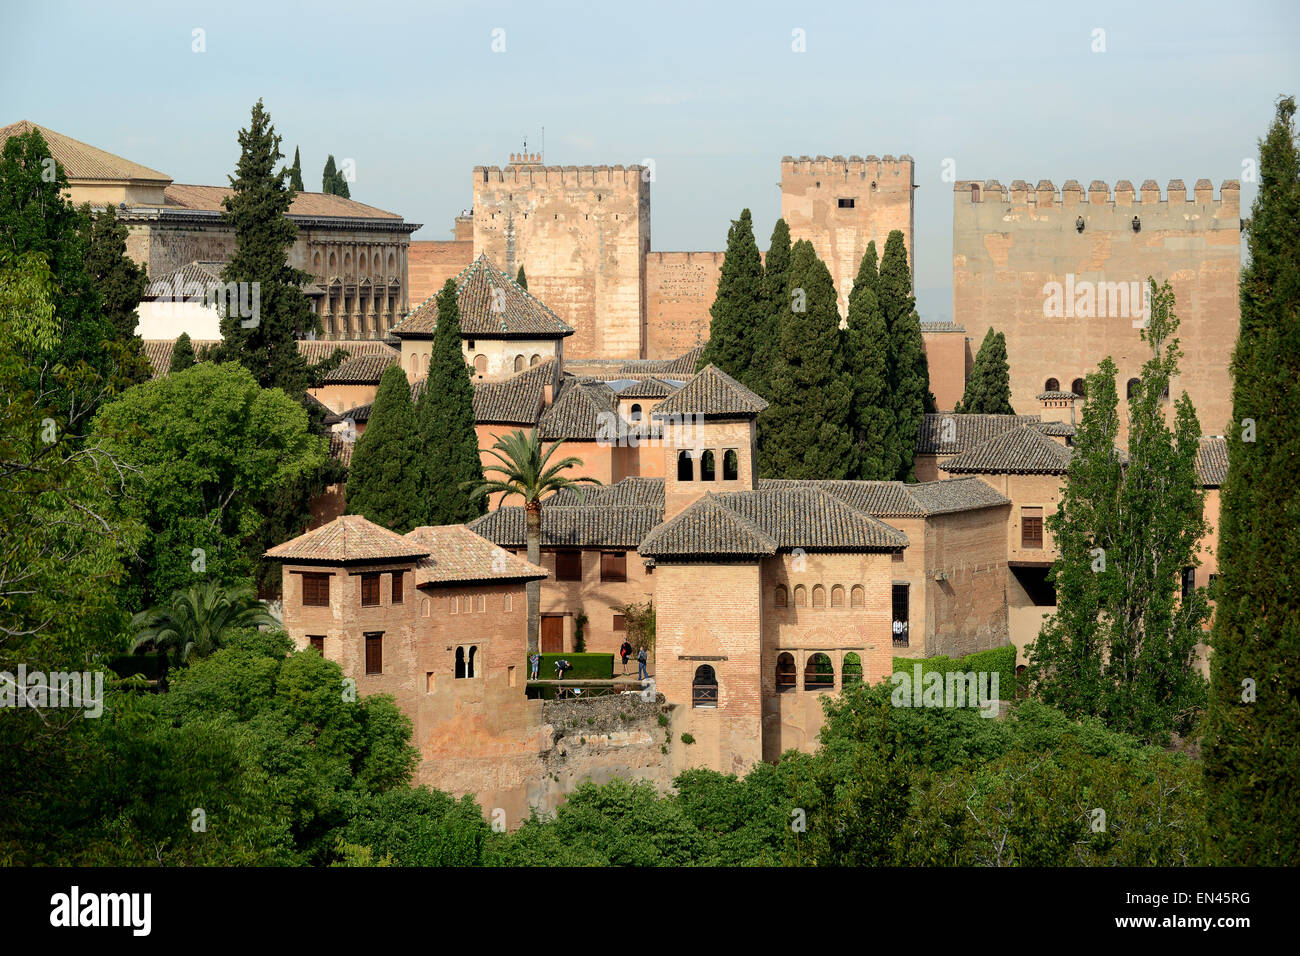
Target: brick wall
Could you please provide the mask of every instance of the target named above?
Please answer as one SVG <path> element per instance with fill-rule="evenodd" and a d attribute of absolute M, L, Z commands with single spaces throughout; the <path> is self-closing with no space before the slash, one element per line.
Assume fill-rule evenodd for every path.
<path fill-rule="evenodd" d="M 722 252 L 653 252 L 646 256 L 646 357 L 651 358 L 674 358 L 707 341 L 711 317 L 709 311 L 716 296 L 721 266 L 726 254 Z"/>
<path fill-rule="evenodd" d="M 426 299 L 440 291 L 447 279 L 453 278 L 473 262 L 473 247 L 472 238 L 461 241 L 433 241 L 429 240 L 411 241 L 409 249 L 410 307 L 415 308 Z"/>

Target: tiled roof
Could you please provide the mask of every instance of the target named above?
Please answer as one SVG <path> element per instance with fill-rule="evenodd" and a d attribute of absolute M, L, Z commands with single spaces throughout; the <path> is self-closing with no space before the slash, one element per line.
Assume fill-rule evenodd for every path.
<path fill-rule="evenodd" d="M 648 507 L 588 506 L 544 506 L 542 512 L 542 546 L 547 548 L 562 547 L 575 547 L 635 549 L 663 518 L 662 508 Z M 505 506 L 469 523 L 470 529 L 503 547 L 524 547 L 526 543 L 525 513 L 522 506 Z"/>
<path fill-rule="evenodd" d="M 668 398 L 655 407 L 651 414 L 655 418 L 671 414 L 698 414 L 708 416 L 754 416 L 769 406 L 765 400 L 719 369 L 710 364 L 696 374 Z"/>
<path fill-rule="evenodd" d="M 1002 433 L 965 452 L 957 455 L 940 465 L 941 469 L 950 473 L 966 473 L 1063 474 L 1067 471 L 1072 452 L 1036 427 L 1022 426 Z"/>
<path fill-rule="evenodd" d="M 153 377 L 158 378 L 167 374 L 170 370 L 170 366 L 175 340 L 167 339 L 163 340 L 142 340 L 144 354 L 151 366 Z M 202 348 L 211 345 L 219 344 L 220 340 L 206 340 L 199 339 L 190 341 L 197 356 Z"/>
<path fill-rule="evenodd" d="M 965 332 L 965 326 L 957 324 L 953 322 L 944 320 L 937 320 L 933 321 L 921 320 L 920 325 L 922 333 L 955 332 Z"/>
<path fill-rule="evenodd" d="M 190 262 L 171 272 L 150 279 L 145 291 L 144 300 L 156 298 L 169 298 L 177 296 L 187 299 L 195 295 L 193 286 L 199 286 L 198 296 L 202 296 L 208 284 L 222 282 L 221 275 L 225 268 L 227 262 L 219 260 L 201 260 Z"/>
<path fill-rule="evenodd" d="M 656 527 L 641 544 L 638 552 L 651 558 L 694 555 L 729 557 L 774 555 L 778 549 L 778 541 L 737 511 L 722 504 L 714 494 L 708 494 L 672 519 Z"/>
<path fill-rule="evenodd" d="M 506 551 L 463 525 L 421 526 L 408 533 L 405 537 L 430 553 L 416 567 L 416 585 L 493 581 L 522 581 L 543 579 L 550 575 L 548 571 Z"/>
<path fill-rule="evenodd" d="M 0 128 L 0 149 L 11 136 L 24 135 L 37 128 L 48 145 L 52 156 L 63 167 L 69 179 L 114 180 L 129 180 L 170 183 L 172 178 L 166 174 L 125 159 L 42 126 L 25 120 Z"/>
<path fill-rule="evenodd" d="M 1082 400 L 1083 397 L 1073 392 L 1057 390 L 1058 391 L 1046 391 L 1041 393 L 1036 396 L 1038 400 Z"/>
<path fill-rule="evenodd" d="M 812 487 L 822 490 L 875 517 L 920 517 L 1006 505 L 1010 501 L 976 476 L 917 483 L 890 481 L 781 480 L 771 479 L 760 480 L 760 489 L 776 489 L 798 487 Z"/>
<path fill-rule="evenodd" d="M 629 361 L 618 369 L 618 373 L 643 373 L 675 375 L 689 377 L 696 372 L 700 356 L 705 346 L 702 344 L 674 359 L 658 360 L 647 360 L 641 359 Z"/>
<path fill-rule="evenodd" d="M 332 355 L 335 348 L 341 348 L 352 357 L 363 355 L 386 355 L 396 359 L 400 359 L 400 351 L 378 340 L 330 340 L 315 339 L 297 341 L 299 352 L 313 364 L 326 360 Z"/>
<path fill-rule="evenodd" d="M 475 421 L 481 424 L 503 424 L 536 425 L 542 412 L 545 386 L 553 383 L 556 370 L 555 359 L 548 358 L 536 365 L 522 371 L 501 382 L 475 381 L 473 403 Z"/>
<path fill-rule="evenodd" d="M 1075 434 L 1077 430 L 1075 426 L 1065 422 L 1049 421 L 1042 421 L 1044 422 L 1033 423 L 1032 427 L 1036 428 L 1043 434 L 1055 437 L 1071 437 Z"/>
<path fill-rule="evenodd" d="M 266 557 L 276 560 L 322 562 L 338 564 L 378 560 L 407 560 L 428 556 L 430 552 L 427 547 L 380 526 L 359 515 L 343 515 L 320 527 L 272 548 L 266 552 Z"/>
<path fill-rule="evenodd" d="M 619 421 L 616 393 L 603 382 L 588 380 L 584 381 L 566 377 L 552 405 L 542 413 L 537 426 L 543 441 L 572 440 L 594 440 L 603 435 L 613 436 L 613 430 Z"/>
<path fill-rule="evenodd" d="M 483 253 L 455 279 L 462 337 L 499 338 L 559 338 L 573 334 L 575 330 L 559 318 L 554 312 L 490 262 Z M 427 298 L 392 331 L 398 337 L 431 337 L 437 324 L 436 294 Z"/>
<path fill-rule="evenodd" d="M 1227 444 L 1224 436 L 1203 436 L 1200 440 L 1197 464 L 1197 469 L 1200 479 L 1204 486 L 1212 488 L 1219 488 L 1226 479 L 1228 468 Z"/>
<path fill-rule="evenodd" d="M 667 397 L 680 387 L 680 384 L 673 384 L 651 375 L 647 375 L 633 379 L 605 379 L 606 383 L 617 393 L 620 399 L 649 398 L 660 398 Z"/>
<path fill-rule="evenodd" d="M 358 218 L 400 220 L 400 215 L 339 196 L 306 191 L 297 193 L 287 213 L 291 216 L 330 218 Z M 167 206 L 176 208 L 215 211 L 224 211 L 222 201 L 233 191 L 227 186 L 214 186 L 187 184 L 174 184 L 166 187 L 163 197 Z"/>
<path fill-rule="evenodd" d="M 338 461 L 346 467 L 350 467 L 356 442 L 345 438 L 341 432 L 329 431 L 329 455 Z"/>
<path fill-rule="evenodd" d="M 917 438 L 915 450 L 917 454 L 949 455 L 966 451 L 1004 431 L 1040 421 L 1040 415 L 959 414 L 950 412 L 938 414 L 926 414 Z"/>
<path fill-rule="evenodd" d="M 332 424 L 350 420 L 356 423 L 366 423 L 372 413 L 374 402 L 363 404 L 332 414 L 334 421 L 327 420 L 326 424 Z"/>
<path fill-rule="evenodd" d="M 582 485 L 580 493 L 572 489 L 564 489 L 543 500 L 544 507 L 555 506 L 594 506 L 649 507 L 663 510 L 665 502 L 664 478 L 630 477 L 611 485 Z"/>
<path fill-rule="evenodd" d="M 396 354 L 364 354 L 347 359 L 321 380 L 323 385 L 338 384 L 378 384 L 386 370 L 400 361 L 400 356 Z"/>

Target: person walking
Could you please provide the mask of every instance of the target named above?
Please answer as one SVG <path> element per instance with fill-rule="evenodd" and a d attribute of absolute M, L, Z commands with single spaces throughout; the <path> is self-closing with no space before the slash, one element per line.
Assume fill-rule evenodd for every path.
<path fill-rule="evenodd" d="M 537 680 L 538 676 L 541 657 L 540 653 L 535 653 L 529 658 L 530 666 L 530 680 Z"/>
<path fill-rule="evenodd" d="M 645 648 L 643 647 L 637 652 L 638 670 L 638 680 L 645 680 L 647 676 L 647 662 L 648 656 Z"/>
<path fill-rule="evenodd" d="M 625 677 L 628 660 L 632 654 L 632 647 L 628 641 L 624 640 L 619 649 L 622 665 L 622 673 Z"/>

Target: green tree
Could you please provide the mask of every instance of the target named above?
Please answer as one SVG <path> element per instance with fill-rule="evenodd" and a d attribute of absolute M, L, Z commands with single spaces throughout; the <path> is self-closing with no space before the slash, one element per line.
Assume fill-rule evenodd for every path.
<path fill-rule="evenodd" d="M 877 290 L 878 276 L 875 242 L 869 243 L 849 298 L 847 324 L 843 337 L 846 369 L 853 386 L 852 406 L 856 464 L 854 477 L 865 480 L 892 480 L 899 471 L 901 458 L 890 390 L 889 343 L 884 312 L 880 306 Z"/>
<path fill-rule="evenodd" d="M 750 210 L 745 208 L 738 219 L 733 221 L 729 230 L 726 253 L 721 269 L 716 297 L 710 311 L 711 317 L 709 339 L 701 353 L 698 368 L 713 364 L 746 386 L 753 387 L 755 377 L 760 371 L 756 364 L 764 322 L 762 261 L 754 238 Z"/>
<path fill-rule="evenodd" d="M 753 391 L 765 397 L 770 395 L 772 366 L 782 313 L 789 306 L 788 285 L 791 251 L 790 229 L 784 219 L 778 219 L 773 230 L 767 254 L 763 264 L 762 292 L 764 309 L 762 327 L 756 335 L 755 360 L 752 367 Z"/>
<path fill-rule="evenodd" d="M 295 147 L 294 161 L 292 167 L 290 167 L 290 188 L 295 194 L 305 191 L 303 182 L 300 155 L 298 147 Z"/>
<path fill-rule="evenodd" d="M 93 219 L 88 204 L 83 211 L 84 221 L 92 223 L 86 266 L 101 296 L 103 312 L 115 331 L 115 339 L 124 346 L 132 361 L 122 369 L 122 375 L 133 384 L 150 378 L 151 370 L 143 351 L 143 344 L 136 332 L 139 321 L 137 307 L 145 293 L 147 283 L 146 272 L 128 256 L 126 251 L 127 227 L 118 221 L 114 207 L 109 205 Z"/>
<path fill-rule="evenodd" d="M 454 280 L 448 279 L 436 299 L 437 315 L 429 371 L 415 407 L 420 475 L 419 498 L 419 523 L 431 525 L 460 524 L 482 515 L 487 508 L 483 496 L 469 493 L 466 489 L 483 483 L 483 472 L 475 427 L 473 404 L 474 390 L 462 349 L 457 290 Z"/>
<path fill-rule="evenodd" d="M 851 414 L 852 384 L 844 369 L 843 352 L 840 346 L 839 314 L 833 280 L 807 240 L 800 240 L 793 248 L 790 276 L 790 298 L 782 322 L 772 375 L 770 407 L 759 417 L 765 431 L 760 470 L 765 477 L 796 479 L 843 479 L 853 476 L 854 448 Z"/>
<path fill-rule="evenodd" d="M 139 612 L 130 623 L 137 636 L 131 650 L 138 651 L 147 647 L 167 654 L 174 667 L 188 664 L 190 660 L 208 656 L 223 646 L 227 637 L 238 629 L 261 626 L 276 626 L 277 622 L 258 598 L 251 587 L 228 587 L 209 581 L 175 593 L 166 605 Z"/>
<path fill-rule="evenodd" d="M 926 413 L 936 411 L 934 396 L 930 393 L 928 367 L 920 324 L 911 290 L 911 278 L 902 231 L 893 230 L 887 239 L 878 277 L 878 295 L 888 328 L 891 369 L 890 391 L 893 398 L 900 461 L 896 479 L 914 481 L 913 463 L 916 441 Z"/>
<path fill-rule="evenodd" d="M 338 174 L 335 163 L 334 157 L 330 153 L 325 164 L 322 175 L 322 183 L 321 192 L 325 194 L 332 195 L 336 194 Z"/>
<path fill-rule="evenodd" d="M 419 437 L 407 379 L 399 365 L 392 365 L 383 373 L 366 430 L 356 442 L 346 488 L 348 513 L 364 515 L 367 519 L 402 535 L 422 523 L 421 497 L 419 491 Z"/>
<path fill-rule="evenodd" d="M 517 284 L 526 291 L 528 287 L 524 267 L 521 263 L 518 270 L 516 280 Z"/>
<path fill-rule="evenodd" d="M 502 494 L 501 505 L 516 495 L 524 500 L 527 555 L 528 561 L 535 565 L 540 565 L 542 498 L 571 487 L 581 497 L 581 484 L 600 484 L 599 480 L 589 477 L 570 478 L 561 473 L 571 468 L 583 466 L 580 459 L 570 456 L 551 463 L 551 457 L 564 442 L 558 441 L 548 446 L 542 444 L 538 431 L 534 429 L 527 434 L 517 430 L 499 438 L 487 452 L 501 464 L 487 467 L 485 473 L 500 475 L 466 488 L 475 497 L 496 494 Z M 537 652 L 540 623 L 540 581 L 531 581 L 526 584 L 529 656 Z"/>
<path fill-rule="evenodd" d="M 1180 357 L 1172 289 L 1152 282 L 1151 316 L 1142 336 L 1152 350 L 1129 402 L 1129 450 L 1126 464 L 1115 447 L 1119 423 L 1115 365 L 1108 358 L 1087 379 L 1087 396 L 1061 503 L 1046 522 L 1060 555 L 1052 570 L 1058 597 L 1057 608 L 1030 649 L 1031 683 L 1042 700 L 1072 716 L 1094 714 L 1112 728 L 1152 740 L 1166 739 L 1171 732 L 1187 733 L 1205 700 L 1205 683 L 1195 669 L 1195 654 L 1209 612 L 1203 588 L 1179 597 L 1184 569 L 1199 564 L 1196 554 L 1207 526 L 1203 516 L 1204 494 L 1196 473 L 1201 428 L 1186 393 L 1178 399 L 1173 430 L 1166 421 L 1165 398 Z"/>
<path fill-rule="evenodd" d="M 1007 359 L 1005 335 L 990 328 L 987 332 L 974 361 L 970 377 L 966 384 L 963 399 L 959 401 L 954 411 L 959 414 L 1015 414 L 1010 399 L 1009 367 Z"/>
<path fill-rule="evenodd" d="M 1300 821 L 1294 812 L 1296 780 L 1300 778 L 1300 600 L 1290 574 L 1300 563 L 1296 529 L 1300 506 L 1294 466 L 1300 433 L 1300 159 L 1294 125 L 1295 99 L 1279 99 L 1275 120 L 1260 145 L 1260 188 L 1246 227 L 1250 260 L 1242 272 L 1240 287 L 1241 325 L 1233 357 L 1233 419 L 1228 429 L 1228 476 L 1223 488 L 1211 673 L 1212 691 L 1204 746 L 1213 861 L 1239 865 L 1297 865 L 1300 861 Z"/>
<path fill-rule="evenodd" d="M 182 332 L 173 345 L 169 371 L 173 373 L 183 371 L 193 366 L 196 362 L 195 352 L 188 333 Z"/>

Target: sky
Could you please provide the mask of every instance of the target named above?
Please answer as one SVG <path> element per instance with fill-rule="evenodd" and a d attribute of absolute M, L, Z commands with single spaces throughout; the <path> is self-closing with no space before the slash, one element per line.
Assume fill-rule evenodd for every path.
<path fill-rule="evenodd" d="M 300 147 L 306 187 L 317 190 L 327 153 L 355 163 L 352 197 L 423 224 L 414 239 L 450 239 L 453 218 L 472 203 L 472 166 L 506 164 L 511 152 L 544 148 L 548 165 L 629 164 L 654 160 L 650 242 L 656 251 L 722 250 L 730 221 L 748 206 L 762 249 L 780 212 L 780 159 L 786 155 L 910 154 L 916 160 L 916 293 L 921 317 L 938 321 L 952 316 L 952 178 L 1040 181 L 1141 181 L 1198 180 L 1242 179 L 1243 211 L 1256 196 L 1248 175 L 1280 94 L 1300 94 L 1300 1 L 1248 2 L 903 3 L 633 2 L 242 2 L 2 2 L 0 14 L 7 55 L 0 62 L 0 125 L 27 119 L 166 173 L 180 183 L 225 184 L 239 154 L 236 136 L 260 96 L 270 112 L 288 158 Z"/>

